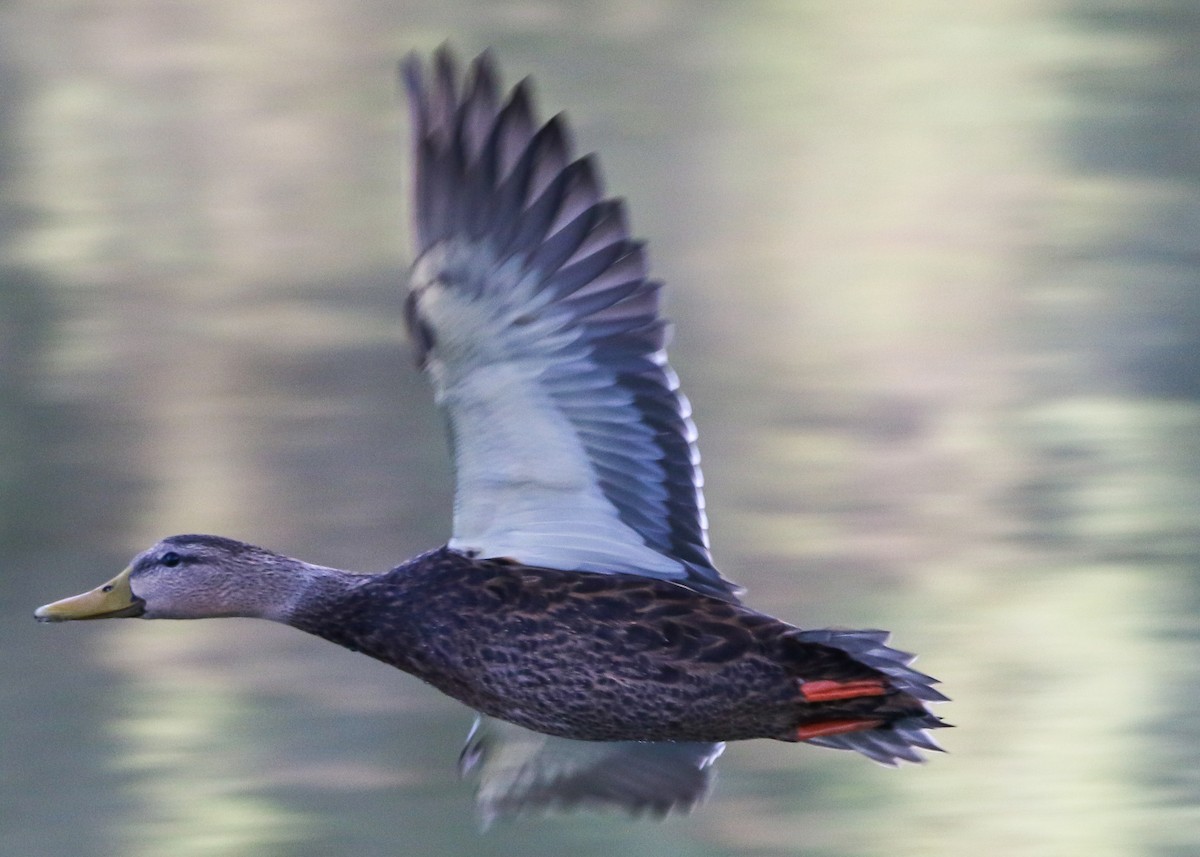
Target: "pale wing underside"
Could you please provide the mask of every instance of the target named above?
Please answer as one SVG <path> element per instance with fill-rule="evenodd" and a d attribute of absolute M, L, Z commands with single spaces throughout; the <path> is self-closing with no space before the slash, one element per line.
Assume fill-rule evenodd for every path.
<path fill-rule="evenodd" d="M 662 815 L 690 810 L 705 798 L 712 785 L 713 765 L 724 749 L 724 744 L 690 743 L 582 742 L 534 733 L 512 724 L 482 716 L 477 719 L 460 758 L 460 773 L 477 781 L 476 807 L 484 826 L 520 815 L 579 808 L 622 809 L 634 814 Z"/>
<path fill-rule="evenodd" d="M 665 356 L 667 326 L 659 314 L 659 284 L 649 280 L 642 245 L 630 240 L 621 202 L 606 198 L 591 158 L 574 159 L 559 116 L 538 127 L 525 82 L 500 102 L 492 60 L 485 54 L 474 62 L 463 85 L 448 50 L 438 51 L 429 81 L 415 57 L 404 65 L 416 139 L 416 230 L 419 256 L 411 275 L 407 317 L 413 340 L 448 420 L 457 476 L 452 547 L 477 556 L 511 558 L 529 565 L 575 570 L 630 573 L 673 579 L 720 597 L 732 598 L 738 590 L 715 571 L 709 555 L 694 426 Z"/>

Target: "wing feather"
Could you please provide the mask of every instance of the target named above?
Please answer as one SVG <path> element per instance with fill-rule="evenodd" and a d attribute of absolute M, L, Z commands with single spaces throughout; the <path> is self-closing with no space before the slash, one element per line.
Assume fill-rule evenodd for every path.
<path fill-rule="evenodd" d="M 661 817 L 673 812 L 686 813 L 703 801 L 712 785 L 714 763 L 724 750 L 724 744 L 685 743 L 583 742 L 541 735 L 495 719 L 479 717 L 460 757 L 460 774 L 477 780 L 476 804 L 483 827 L 519 816 L 579 808 L 622 809 L 632 814 Z"/>
<path fill-rule="evenodd" d="M 452 54 L 439 49 L 428 79 L 420 61 L 410 56 L 403 69 L 415 135 L 415 231 L 419 253 L 410 278 L 406 316 L 415 347 L 447 417 L 457 475 L 452 547 L 474 555 L 512 558 L 531 565 L 616 573 L 634 573 L 676 580 L 719 597 L 734 599 L 739 590 L 716 571 L 709 554 L 694 425 L 665 355 L 667 326 L 659 313 L 661 284 L 649 279 L 644 246 L 630 238 L 623 203 L 606 197 L 594 157 L 575 158 L 565 119 L 559 115 L 538 126 L 528 81 L 522 81 L 502 101 L 494 61 L 483 53 L 461 79 Z"/>

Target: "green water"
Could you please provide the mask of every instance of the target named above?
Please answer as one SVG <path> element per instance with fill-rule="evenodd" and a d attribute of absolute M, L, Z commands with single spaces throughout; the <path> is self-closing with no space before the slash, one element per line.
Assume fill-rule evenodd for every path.
<path fill-rule="evenodd" d="M 231 2 L 17 3 L 0 10 L 0 606 L 0 853 L 27 855 L 564 855 L 1010 855 L 1060 857 L 1192 854 L 1199 845 L 1200 649 L 1200 137 L 1200 20 L 1190 3 L 990 4 L 754 2 Z M 408 259 L 406 126 L 394 92 L 394 60 L 448 39 L 466 53 L 493 45 L 509 81 L 531 72 L 546 110 L 568 109 L 582 150 L 599 150 L 611 190 L 627 197 L 679 326 L 671 357 L 697 412 L 715 557 L 727 574 L 750 587 L 749 603 L 804 625 L 886 627 L 945 683 L 948 755 L 895 772 L 831 750 L 760 742 L 729 747 L 713 799 L 694 815 L 661 823 L 582 815 L 477 831 L 453 765 L 471 715 L 409 677 L 290 630 L 248 621 L 34 625 L 32 607 L 107 580 L 135 552 L 169 532 L 222 532 L 328 565 L 379 570 L 447 538 L 451 480 L 439 422 L 401 334 L 400 276 Z"/>

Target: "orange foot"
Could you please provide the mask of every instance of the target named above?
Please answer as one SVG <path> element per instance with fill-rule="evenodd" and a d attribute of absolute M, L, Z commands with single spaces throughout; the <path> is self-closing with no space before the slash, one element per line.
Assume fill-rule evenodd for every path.
<path fill-rule="evenodd" d="M 838 720 L 819 721 L 802 725 L 796 728 L 793 740 L 798 741 L 806 741 L 816 738 L 873 729 L 883 725 L 885 721 L 880 719 L 844 719 Z"/>
<path fill-rule="evenodd" d="M 800 692 L 806 702 L 824 702 L 858 698 L 860 697 L 885 695 L 889 690 L 881 679 L 868 679 L 844 682 L 831 680 L 802 681 L 799 685 Z"/>

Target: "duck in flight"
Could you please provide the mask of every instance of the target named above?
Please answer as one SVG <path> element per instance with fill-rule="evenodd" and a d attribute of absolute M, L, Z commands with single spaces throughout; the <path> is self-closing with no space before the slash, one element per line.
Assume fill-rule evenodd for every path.
<path fill-rule="evenodd" d="M 939 750 L 927 731 L 944 725 L 926 706 L 945 698 L 879 630 L 803 630 L 741 604 L 741 590 L 718 572 L 709 552 L 694 424 L 664 352 L 669 328 L 659 312 L 661 284 L 649 278 L 643 246 L 630 238 L 623 203 L 605 195 L 593 157 L 574 158 L 562 116 L 538 123 L 527 80 L 502 98 L 494 60 L 485 52 L 462 77 L 451 51 L 442 47 L 428 70 L 414 55 L 401 66 L 414 132 L 416 260 L 409 277 L 405 319 L 418 356 L 448 423 L 456 475 L 452 536 L 447 544 L 382 573 L 364 574 L 317 566 L 225 537 L 172 535 L 140 554 L 116 578 L 92 591 L 43 606 L 34 615 L 44 622 L 124 617 L 163 618 L 258 617 L 284 623 L 409 672 L 480 712 L 459 766 L 479 777 L 477 804 L 485 820 L 551 807 L 615 807 L 655 813 L 690 807 L 703 797 L 725 741 L 759 738 L 853 750 L 885 765 L 922 761 L 919 749 Z"/>

